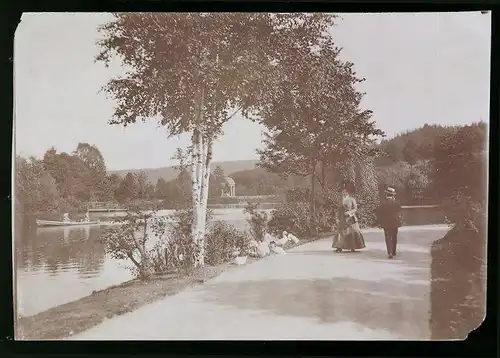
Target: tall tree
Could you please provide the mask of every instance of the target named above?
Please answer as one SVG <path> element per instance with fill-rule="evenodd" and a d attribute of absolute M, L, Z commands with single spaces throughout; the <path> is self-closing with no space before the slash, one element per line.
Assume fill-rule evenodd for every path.
<path fill-rule="evenodd" d="M 95 145 L 91 145 L 87 143 L 78 143 L 77 148 L 73 151 L 72 156 L 77 158 L 87 166 L 86 176 L 84 179 L 88 190 L 91 194 L 92 199 L 97 200 L 106 196 L 106 165 L 103 157 L 99 149 Z"/>
<path fill-rule="evenodd" d="M 73 155 L 77 157 L 83 161 L 93 172 L 102 174 L 106 174 L 106 165 L 103 157 L 99 149 L 95 145 L 91 145 L 87 143 L 78 143 L 77 147 L 73 153 Z"/>
<path fill-rule="evenodd" d="M 116 201 L 116 194 L 122 180 L 119 175 L 115 174 L 111 174 L 106 176 L 105 183 L 105 192 L 102 198 L 104 200 Z"/>
<path fill-rule="evenodd" d="M 55 180 L 60 194 L 61 196 L 76 205 L 77 201 L 89 201 L 92 195 L 92 191 L 89 188 L 90 169 L 80 158 L 66 153 L 57 153 L 55 148 L 50 148 L 45 154 L 43 158 L 43 166 L 51 175 Z"/>
<path fill-rule="evenodd" d="M 135 175 L 129 171 L 123 179 L 120 184 L 117 190 L 116 196 L 119 202 L 123 203 L 128 201 L 133 200 L 138 198 L 139 191 Z"/>
<path fill-rule="evenodd" d="M 435 158 L 433 162 L 432 176 L 435 195 L 446 205 L 449 216 L 456 223 L 467 227 L 477 232 L 484 232 L 486 223 L 487 177 L 487 125 L 483 122 L 458 128 L 442 137 L 435 149 Z"/>
<path fill-rule="evenodd" d="M 293 174 L 310 177 L 311 183 L 311 210 L 314 214 L 316 185 L 319 173 L 323 174 L 327 167 L 351 158 L 362 157 L 370 152 L 374 137 L 383 134 L 370 119 L 371 111 L 361 110 L 360 105 L 363 95 L 356 90 L 356 84 L 365 80 L 356 76 L 352 63 L 340 61 L 339 56 L 340 51 L 330 42 L 319 51 L 303 54 L 309 65 L 297 68 L 293 73 L 287 76 L 281 86 L 286 89 L 269 101 L 270 103 L 261 113 L 267 126 L 271 131 L 265 138 L 266 149 L 259 151 L 261 163 L 266 169 L 286 175 Z M 284 64 L 285 68 L 290 65 Z"/>
<path fill-rule="evenodd" d="M 44 169 L 43 162 L 34 158 L 26 159 L 16 155 L 16 173 L 15 184 L 16 212 L 24 214 L 32 214 L 41 211 L 49 212 L 57 209 L 59 199 L 59 195 L 56 183 L 54 179 L 49 172 Z"/>
<path fill-rule="evenodd" d="M 212 180 L 210 181 L 209 192 L 209 198 L 217 198 L 221 196 L 221 190 L 225 190 L 226 181 L 226 177 L 224 172 L 222 168 L 218 165 L 214 170 L 212 174 Z"/>
<path fill-rule="evenodd" d="M 138 199 L 147 200 L 151 199 L 153 194 L 154 190 L 151 183 L 149 182 L 146 174 L 143 170 L 139 172 L 134 174 L 137 191 L 137 197 Z"/>
<path fill-rule="evenodd" d="M 167 183 L 162 177 L 158 178 L 155 187 L 155 198 L 159 199 L 160 200 L 164 200 L 167 198 L 168 194 L 168 190 Z"/>
<path fill-rule="evenodd" d="M 293 66 L 280 75 L 290 74 L 302 59 L 302 54 L 321 46 L 330 36 L 327 31 L 333 23 L 335 17 L 327 14 L 206 13 L 119 13 L 112 21 L 100 28 L 105 37 L 99 43 L 103 51 L 96 58 L 107 63 L 118 54 L 126 66 L 133 69 L 124 77 L 111 80 L 104 89 L 118 101 L 111 123 L 126 125 L 150 118 L 157 118 L 172 136 L 187 132 L 191 133 L 191 168 L 192 203 L 195 216 L 193 223 L 193 237 L 202 247 L 197 264 L 204 264 L 203 242 L 206 225 L 206 215 L 213 142 L 221 132 L 222 125 L 232 117 L 232 111 L 241 107 L 244 115 L 250 116 L 256 107 L 261 108 L 266 99 L 262 94 L 276 91 L 275 80 L 277 63 L 288 58 L 296 60 Z"/>

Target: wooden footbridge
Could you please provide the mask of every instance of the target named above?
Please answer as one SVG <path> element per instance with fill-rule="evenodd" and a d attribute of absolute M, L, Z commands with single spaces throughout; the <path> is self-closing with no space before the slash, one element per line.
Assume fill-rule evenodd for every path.
<path fill-rule="evenodd" d="M 111 212 L 122 211 L 126 211 L 126 209 L 122 207 L 119 203 L 109 202 L 90 202 L 88 203 L 87 204 L 87 209 L 90 213 L 95 212 L 93 213 Z"/>

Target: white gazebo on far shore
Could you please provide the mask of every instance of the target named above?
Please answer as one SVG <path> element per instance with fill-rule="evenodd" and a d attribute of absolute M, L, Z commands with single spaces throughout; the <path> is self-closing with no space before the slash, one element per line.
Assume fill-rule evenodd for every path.
<path fill-rule="evenodd" d="M 232 197 L 236 196 L 235 189 L 235 181 L 230 177 L 226 177 L 225 180 L 225 185 L 222 186 L 221 191 L 221 197 Z"/>

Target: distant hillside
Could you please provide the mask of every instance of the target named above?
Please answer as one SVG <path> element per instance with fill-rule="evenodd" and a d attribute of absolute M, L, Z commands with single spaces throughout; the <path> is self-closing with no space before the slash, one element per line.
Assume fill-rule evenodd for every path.
<path fill-rule="evenodd" d="M 177 175 L 178 171 L 172 167 L 161 167 L 163 168 L 145 169 L 138 169 L 122 170 L 108 171 L 112 174 L 116 174 L 122 177 L 124 177 L 128 172 L 137 173 L 141 171 L 145 172 L 149 180 L 154 185 L 160 177 L 167 181 L 174 179 Z M 222 168 L 227 175 L 237 172 L 242 171 L 255 169 L 258 162 L 258 160 L 241 160 L 238 161 L 213 162 L 211 166 L 211 170 L 214 170 L 218 165 Z"/>
<path fill-rule="evenodd" d="M 419 128 L 398 134 L 392 138 L 384 140 L 379 144 L 379 148 L 385 152 L 386 156 L 377 160 L 377 166 L 387 166 L 400 161 L 405 161 L 411 164 L 419 160 L 426 160 L 434 158 L 434 146 L 441 136 L 454 130 L 461 126 L 446 126 L 426 124 Z M 234 178 L 237 183 L 239 192 L 243 194 L 253 195 L 258 192 L 259 195 L 264 195 L 274 191 L 270 189 L 265 191 L 263 187 L 294 187 L 303 185 L 304 179 L 297 176 L 293 176 L 287 180 L 280 179 L 276 174 L 267 173 L 264 169 L 256 167 L 258 160 L 242 160 L 236 161 L 213 162 L 211 168 L 213 171 L 217 165 L 221 166 L 227 176 L 234 174 Z M 156 184 L 157 179 L 161 177 L 165 180 L 169 181 L 176 178 L 178 171 L 171 167 L 164 167 L 162 168 L 109 171 L 124 177 L 128 171 L 134 173 L 144 171 L 152 184 Z M 260 185 L 260 190 L 253 187 Z"/>
<path fill-rule="evenodd" d="M 389 161 L 392 162 L 405 161 L 411 164 L 417 160 L 424 160 L 434 158 L 434 145 L 442 136 L 455 130 L 460 126 L 446 126 L 426 124 L 422 127 L 399 134 L 390 139 L 384 140 L 380 143 L 379 148 L 383 150 L 388 156 Z M 379 163 L 383 165 L 390 164 L 385 160 L 380 160 Z"/>

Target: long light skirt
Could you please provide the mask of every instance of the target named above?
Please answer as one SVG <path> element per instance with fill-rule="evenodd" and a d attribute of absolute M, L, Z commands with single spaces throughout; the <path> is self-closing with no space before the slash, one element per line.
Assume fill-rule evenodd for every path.
<path fill-rule="evenodd" d="M 359 227 L 359 224 L 356 223 L 347 227 L 344 229 L 339 231 L 338 235 L 334 239 L 332 247 L 334 248 L 346 250 L 354 250 L 361 249 L 366 247 L 365 243 L 364 238 Z"/>

